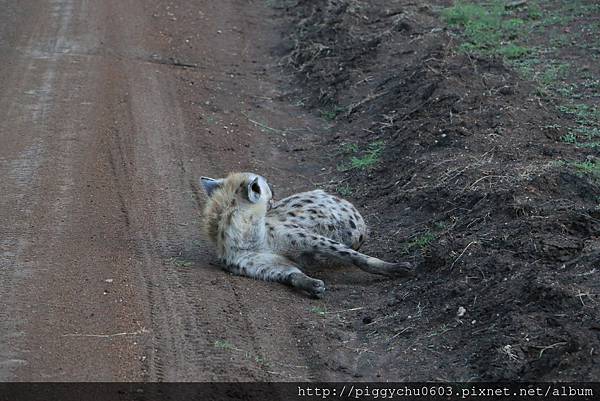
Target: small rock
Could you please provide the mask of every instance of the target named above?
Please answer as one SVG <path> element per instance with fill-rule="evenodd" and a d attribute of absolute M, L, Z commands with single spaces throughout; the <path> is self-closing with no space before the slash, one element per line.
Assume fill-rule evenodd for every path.
<path fill-rule="evenodd" d="M 457 313 L 457 317 L 463 317 L 466 313 L 467 312 L 465 308 L 461 306 L 458 309 Z"/>

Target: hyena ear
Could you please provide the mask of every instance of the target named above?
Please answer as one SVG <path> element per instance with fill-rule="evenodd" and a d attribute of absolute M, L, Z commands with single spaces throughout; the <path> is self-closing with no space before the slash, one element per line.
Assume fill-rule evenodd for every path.
<path fill-rule="evenodd" d="M 217 189 L 221 187 L 223 183 L 223 179 L 215 179 L 207 177 L 200 177 L 200 182 L 202 186 L 206 192 L 209 197 L 212 196 L 213 192 Z"/>
<path fill-rule="evenodd" d="M 261 194 L 261 189 L 259 181 L 259 177 L 255 177 L 252 181 L 249 182 L 247 188 L 248 200 L 252 203 L 256 203 L 260 200 Z"/>

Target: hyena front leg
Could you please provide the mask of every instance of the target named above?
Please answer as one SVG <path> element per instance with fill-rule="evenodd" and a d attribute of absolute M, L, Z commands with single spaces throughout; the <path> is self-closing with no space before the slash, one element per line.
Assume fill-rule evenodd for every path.
<path fill-rule="evenodd" d="M 393 276 L 410 276 L 414 274 L 414 268 L 412 264 L 407 262 L 393 263 L 386 262 L 380 259 L 363 254 L 350 248 L 345 245 L 320 235 L 307 232 L 301 229 L 290 230 L 286 233 L 288 246 L 290 250 L 324 255 L 343 265 L 354 265 L 367 272 L 377 274 Z"/>
<path fill-rule="evenodd" d="M 226 264 L 227 270 L 235 274 L 268 281 L 273 281 L 289 285 L 296 288 L 306 291 L 316 297 L 321 297 L 326 289 L 323 281 L 309 277 L 305 274 L 291 261 L 283 256 L 267 253 L 258 253 L 248 252 L 239 256 L 231 263 Z"/>

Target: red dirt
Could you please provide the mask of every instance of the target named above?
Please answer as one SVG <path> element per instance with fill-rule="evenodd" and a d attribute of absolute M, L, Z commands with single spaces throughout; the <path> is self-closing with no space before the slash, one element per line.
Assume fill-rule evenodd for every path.
<path fill-rule="evenodd" d="M 220 175 L 232 170 L 255 170 L 271 177 L 282 193 L 300 186 L 302 175 L 313 167 L 309 162 L 300 167 L 285 151 L 290 147 L 285 137 L 262 132 L 258 122 L 310 130 L 313 119 L 275 99 L 279 90 L 276 74 L 267 74 L 269 51 L 277 36 L 263 14 L 272 12 L 260 3 L 212 2 L 117 1 L 95 2 L 67 0 L 45 5 L 21 2 L 2 14 L 8 28 L 2 59 L 9 60 L 2 71 L 2 144 L 0 151 L 2 188 L 2 248 L 0 374 L 1 380 L 102 381 L 123 380 L 193 381 L 212 380 L 284 380 L 323 377 L 304 347 L 310 341 L 298 324 L 315 321 L 311 301 L 283 286 L 230 276 L 214 263 L 214 252 L 201 235 L 199 214 L 203 200 L 196 181 L 200 175 Z"/>

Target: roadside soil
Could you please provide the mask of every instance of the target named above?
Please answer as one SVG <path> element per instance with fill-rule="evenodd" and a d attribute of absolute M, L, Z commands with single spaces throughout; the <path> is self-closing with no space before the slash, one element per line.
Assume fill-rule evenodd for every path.
<path fill-rule="evenodd" d="M 288 97 L 332 123 L 319 144 L 305 152 L 328 155 L 322 159 L 328 174 L 320 184 L 349 198 L 363 211 L 373 232 L 363 251 L 388 260 L 410 260 L 419 266 L 420 276 L 407 282 L 379 280 L 344 271 L 352 286 L 339 285 L 339 278 L 325 275 L 334 287 L 323 302 L 323 325 L 329 341 L 338 341 L 355 353 L 329 355 L 326 368 L 340 376 L 347 374 L 363 380 L 597 380 L 600 374 L 599 249 L 600 219 L 598 174 L 594 173 L 599 148 L 591 142 L 600 125 L 597 92 L 588 89 L 597 85 L 597 33 L 598 7 L 592 2 L 524 2 L 514 16 L 527 15 L 528 8 L 537 5 L 538 25 L 549 26 L 519 40 L 541 54 L 529 75 L 545 78 L 546 88 L 540 89 L 538 81 L 527 81 L 502 59 L 462 53 L 460 35 L 448 28 L 439 15 L 451 2 L 331 0 L 278 2 L 285 37 L 279 49 L 282 66 L 293 76 L 299 89 Z M 561 77 L 544 71 L 544 63 L 554 55 L 556 65 L 569 71 Z M 567 46 L 546 51 L 549 30 Z M 582 105 L 564 107 L 569 99 L 549 86 L 557 85 Z M 569 140 L 569 132 L 584 132 L 576 140 Z M 563 39 L 566 32 L 579 35 Z"/>

